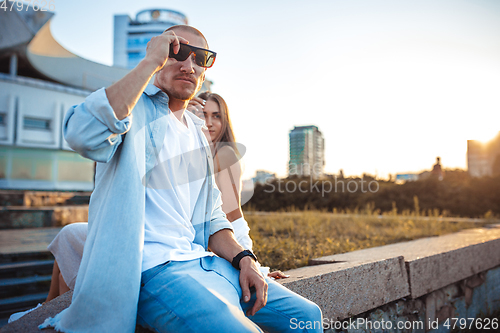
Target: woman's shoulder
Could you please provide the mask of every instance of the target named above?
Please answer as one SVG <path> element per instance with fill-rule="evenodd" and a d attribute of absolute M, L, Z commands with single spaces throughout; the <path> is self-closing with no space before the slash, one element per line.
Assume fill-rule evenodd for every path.
<path fill-rule="evenodd" d="M 239 165 L 239 156 L 238 154 L 232 146 L 228 145 L 224 145 L 218 149 L 215 158 L 216 161 L 219 166 L 219 170 L 222 170 L 237 164 Z"/>

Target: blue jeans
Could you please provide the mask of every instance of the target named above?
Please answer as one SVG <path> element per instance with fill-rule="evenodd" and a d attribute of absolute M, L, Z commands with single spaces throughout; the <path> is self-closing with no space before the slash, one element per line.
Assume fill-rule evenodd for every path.
<path fill-rule="evenodd" d="M 277 332 L 323 332 L 321 325 L 322 321 L 321 311 L 317 305 L 285 288 L 268 278 L 268 298 L 267 305 L 249 318 L 245 314 L 255 301 L 255 292 L 248 303 L 242 302 L 242 293 L 239 281 L 239 271 L 233 268 L 229 262 L 219 257 L 213 256 L 182 262 L 168 262 L 154 267 L 142 273 L 137 322 L 142 326 L 157 332 L 262 332 L 261 328 L 270 333 Z M 305 327 L 307 323 L 314 323 L 315 330 L 301 330 L 296 323 L 303 323 L 300 327 Z"/>

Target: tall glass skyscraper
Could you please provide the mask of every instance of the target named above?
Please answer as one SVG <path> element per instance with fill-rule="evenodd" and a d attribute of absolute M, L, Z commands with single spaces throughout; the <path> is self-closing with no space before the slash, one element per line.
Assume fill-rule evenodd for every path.
<path fill-rule="evenodd" d="M 309 176 L 316 178 L 320 177 L 324 171 L 324 138 L 317 126 L 310 125 L 312 126 L 296 126 L 289 132 L 289 160 L 288 175 Z"/>
<path fill-rule="evenodd" d="M 148 9 L 139 12 L 133 20 L 127 15 L 114 15 L 114 66 L 132 69 L 143 59 L 146 53 L 146 47 L 151 38 L 160 34 L 166 29 L 174 25 L 184 24 L 188 24 L 188 18 L 183 14 L 176 11 L 165 9 Z"/>

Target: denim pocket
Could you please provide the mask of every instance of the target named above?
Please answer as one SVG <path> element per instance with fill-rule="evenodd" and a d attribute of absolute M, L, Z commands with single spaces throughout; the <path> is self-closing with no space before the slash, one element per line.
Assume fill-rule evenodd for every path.
<path fill-rule="evenodd" d="M 141 278 L 141 287 L 143 287 L 152 279 L 162 271 L 171 261 L 167 261 L 163 263 L 149 269 L 142 273 Z"/>

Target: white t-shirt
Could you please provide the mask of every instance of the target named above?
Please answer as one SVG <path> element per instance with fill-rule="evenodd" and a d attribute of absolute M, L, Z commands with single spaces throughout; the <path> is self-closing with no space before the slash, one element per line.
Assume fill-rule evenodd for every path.
<path fill-rule="evenodd" d="M 183 115 L 188 127 L 176 118 L 171 111 L 166 118 L 169 123 L 164 142 L 156 164 L 152 172 L 149 184 L 146 190 L 145 228 L 142 271 L 145 271 L 167 261 L 186 261 L 214 254 L 206 251 L 203 246 L 194 243 L 195 233 L 191 220 L 196 202 L 200 193 L 207 171 L 207 157 L 200 137 L 195 125 L 189 116 Z"/>

